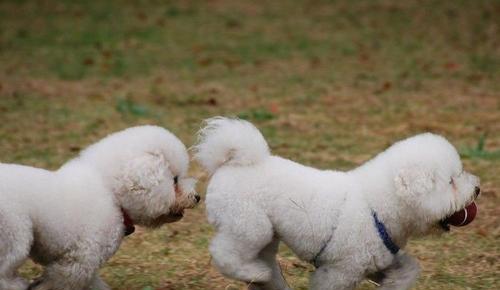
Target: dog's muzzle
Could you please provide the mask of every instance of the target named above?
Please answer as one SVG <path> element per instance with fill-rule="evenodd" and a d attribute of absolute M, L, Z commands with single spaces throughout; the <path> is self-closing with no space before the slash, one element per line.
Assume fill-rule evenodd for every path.
<path fill-rule="evenodd" d="M 450 231 L 450 225 L 458 227 L 464 226 L 470 223 L 474 220 L 478 210 L 475 201 L 473 201 L 462 209 L 453 213 L 445 218 L 439 222 L 439 226 L 446 231 Z M 476 186 L 474 189 L 474 199 L 480 195 L 480 188 Z"/>

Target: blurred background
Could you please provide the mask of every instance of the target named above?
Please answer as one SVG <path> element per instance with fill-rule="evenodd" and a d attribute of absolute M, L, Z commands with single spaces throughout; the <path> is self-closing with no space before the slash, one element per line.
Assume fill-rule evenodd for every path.
<path fill-rule="evenodd" d="M 422 262 L 423 272 L 416 289 L 500 289 L 500 132 L 500 2 L 495 0 L 418 1 L 318 0 L 233 1 L 227 0 L 191 1 L 21 1 L 1 0 L 0 5 L 0 160 L 55 169 L 86 146 L 111 132 L 138 124 L 157 124 L 170 129 L 188 146 L 192 145 L 202 120 L 213 115 L 237 116 L 252 121 L 262 130 L 274 153 L 315 167 L 346 170 L 357 166 L 395 141 L 413 134 L 429 131 L 445 135 L 459 150 L 466 168 L 481 177 L 483 193 L 479 201 L 479 214 L 474 223 L 442 237 L 428 237 L 412 241 L 407 250 Z M 168 290 L 179 289 L 244 289 L 244 285 L 225 279 L 211 267 L 207 247 L 213 231 L 204 218 L 204 205 L 188 213 L 183 220 L 154 232 L 141 229 L 126 240 L 117 254 L 101 272 L 114 289 Z M 293 289 L 306 289 L 311 266 L 299 260 L 283 245 L 279 261 Z M 22 270 L 24 277 L 33 278 L 41 272 L 39 266 L 29 263 Z M 195 164 L 191 174 L 201 179 L 198 190 L 204 193 L 206 177 Z M 360 289 L 376 289 L 365 282 Z"/>

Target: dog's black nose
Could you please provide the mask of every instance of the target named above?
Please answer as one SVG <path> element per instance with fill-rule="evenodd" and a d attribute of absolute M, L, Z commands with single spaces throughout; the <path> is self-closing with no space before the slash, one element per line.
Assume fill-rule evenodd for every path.
<path fill-rule="evenodd" d="M 476 186 L 475 189 L 475 197 L 478 197 L 480 193 L 480 187 Z"/>
<path fill-rule="evenodd" d="M 195 195 L 196 202 L 198 203 L 201 199 L 202 198 L 198 195 Z"/>

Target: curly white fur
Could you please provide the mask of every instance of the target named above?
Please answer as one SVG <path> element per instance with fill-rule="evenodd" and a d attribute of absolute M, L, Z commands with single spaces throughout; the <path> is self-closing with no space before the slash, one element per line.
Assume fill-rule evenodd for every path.
<path fill-rule="evenodd" d="M 418 276 L 418 262 L 401 251 L 395 256 L 386 248 L 375 227 L 372 212 L 376 212 L 395 243 L 402 249 L 410 236 L 427 234 L 433 229 L 438 229 L 439 221 L 471 201 L 479 184 L 478 178 L 462 170 L 462 164 L 454 147 L 443 137 L 427 133 L 400 141 L 356 169 L 346 172 L 314 169 L 268 153 L 266 143 L 256 128 L 248 122 L 234 119 L 218 118 L 207 120 L 208 127 L 201 130 L 199 142 L 195 147 L 195 157 L 212 175 L 208 185 L 206 201 L 209 222 L 217 229 L 210 246 L 214 264 L 226 276 L 249 283 L 250 289 L 273 290 L 290 289 L 283 278 L 275 257 L 280 240 L 286 243 L 301 259 L 315 263 L 317 268 L 311 278 L 311 290 L 341 290 L 354 289 L 366 276 L 377 273 L 384 276 L 381 289 L 409 289 Z"/>
<path fill-rule="evenodd" d="M 213 173 L 217 168 L 224 164 L 231 165 L 254 165 L 270 155 L 269 149 L 267 144 L 259 130 L 249 123 L 236 120 L 219 117 L 216 117 L 206 120 L 206 126 L 198 132 L 200 144 L 193 146 L 197 158 L 201 164 L 209 173 Z"/>
<path fill-rule="evenodd" d="M 29 287 L 35 290 L 51 290 L 110 289 L 98 276 L 98 270 L 117 250 L 124 236 L 124 224 L 121 209 L 125 210 L 136 224 L 148 226 L 158 226 L 166 222 L 173 222 L 182 217 L 182 208 L 194 206 L 199 199 L 194 190 L 194 180 L 187 177 L 188 155 L 185 147 L 173 134 L 162 128 L 154 126 L 139 126 L 115 133 L 90 146 L 77 157 L 54 171 L 13 164 L 0 164 L 0 290 L 26 290 L 29 284 L 15 274 L 17 269 L 28 257 L 45 266 L 44 275 Z M 174 185 L 174 176 L 178 176 L 178 184 Z"/>

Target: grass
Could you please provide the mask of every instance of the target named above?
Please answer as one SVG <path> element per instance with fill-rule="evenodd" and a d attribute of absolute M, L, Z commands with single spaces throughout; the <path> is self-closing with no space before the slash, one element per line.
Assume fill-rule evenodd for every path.
<path fill-rule="evenodd" d="M 500 232 L 498 215 L 500 183 L 498 153 L 500 149 L 500 67 L 498 3 L 494 1 L 284 1 L 78 1 L 5 1 L 0 3 L 0 160 L 55 169 L 87 145 L 113 131 L 134 125 L 150 123 L 166 126 L 190 146 L 202 119 L 216 115 L 231 115 L 249 119 L 261 128 L 274 153 L 320 168 L 349 169 L 363 162 L 396 140 L 421 132 L 430 131 L 445 135 L 461 152 L 465 168 L 481 176 L 483 193 L 479 201 L 480 215 L 471 225 L 441 237 L 429 237 L 412 241 L 407 250 L 421 260 L 423 272 L 415 289 L 499 289 Z M 211 267 L 207 247 L 213 231 L 205 220 L 203 205 L 188 214 L 183 220 L 155 231 L 141 229 L 125 241 L 117 254 L 101 271 L 114 289 L 242 289 L 244 285 L 225 279 Z M 306 289 L 310 267 L 283 247 L 279 256 L 285 275 L 295 289 Z M 28 263 L 22 270 L 23 275 L 31 278 L 41 273 L 38 266 Z M 200 178 L 199 192 L 204 192 L 206 176 L 194 165 L 191 174 Z M 375 289 L 365 282 L 360 289 Z"/>

